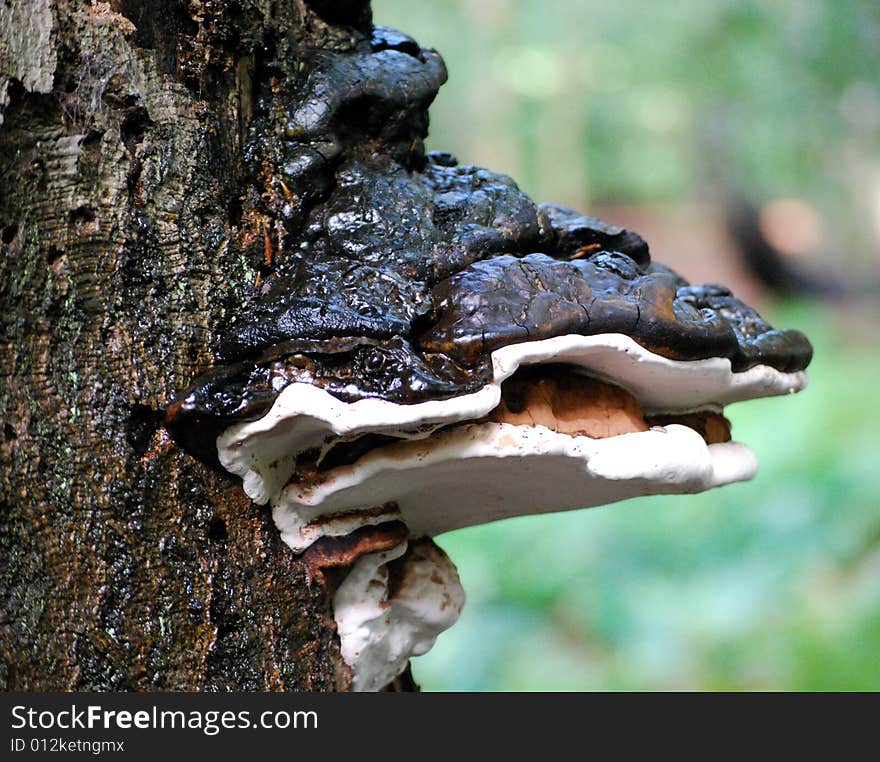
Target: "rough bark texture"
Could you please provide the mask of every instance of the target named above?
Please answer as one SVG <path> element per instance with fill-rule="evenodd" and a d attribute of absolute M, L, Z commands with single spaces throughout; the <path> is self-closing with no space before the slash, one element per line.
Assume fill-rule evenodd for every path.
<path fill-rule="evenodd" d="M 161 427 L 162 411 L 177 392 L 211 365 L 215 326 L 241 306 L 241 284 L 257 279 L 260 259 L 240 243 L 245 232 L 262 241 L 260 227 L 248 231 L 244 149 L 254 83 L 267 77 L 262 61 L 281 50 L 349 45 L 351 30 L 370 25 L 368 4 L 261 0 L 112 0 L 14 0 L 0 6 L 0 392 L 0 688 L 8 690 L 296 689 L 329 690 L 347 687 L 350 675 L 340 656 L 327 594 L 279 539 L 268 512 L 250 503 L 234 480 L 197 462 L 173 446 Z"/>

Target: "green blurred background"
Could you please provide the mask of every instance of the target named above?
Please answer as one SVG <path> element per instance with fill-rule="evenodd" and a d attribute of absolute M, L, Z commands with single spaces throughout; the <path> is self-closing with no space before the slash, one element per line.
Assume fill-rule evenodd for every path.
<path fill-rule="evenodd" d="M 458 567 L 469 599 L 459 624 L 441 636 L 432 652 L 413 661 L 414 674 L 425 690 L 744 689 L 879 690 L 880 681 L 880 414 L 872 402 L 880 371 L 877 335 L 880 270 L 880 9 L 870 0 L 694 0 L 672 3 L 626 0 L 433 0 L 373 0 L 374 20 L 403 30 L 444 54 L 451 76 L 432 109 L 430 147 L 511 175 L 537 200 L 562 203 L 640 230 L 650 242 L 653 255 L 691 279 L 726 282 L 778 326 L 800 328 L 816 346 L 809 390 L 794 398 L 755 401 L 728 408 L 735 438 L 754 447 L 762 467 L 756 480 L 697 496 L 646 498 L 588 511 L 513 520 L 445 535 L 439 539 Z M 725 203 L 742 195 L 757 206 L 761 230 L 799 269 L 852 284 L 853 294 L 833 302 L 773 295 L 746 271 L 725 227 Z"/>

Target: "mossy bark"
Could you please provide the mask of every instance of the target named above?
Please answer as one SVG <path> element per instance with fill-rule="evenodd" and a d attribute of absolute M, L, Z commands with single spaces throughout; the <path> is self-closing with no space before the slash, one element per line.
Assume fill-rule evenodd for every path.
<path fill-rule="evenodd" d="M 244 137 L 262 57 L 287 47 L 344 44 L 347 29 L 370 24 L 367 2 L 310 3 L 293 0 L 112 0 L 15 0 L 2 6 L 0 62 L 0 400 L 0 688 L 8 690 L 328 690 L 346 688 L 351 677 L 340 656 L 327 590 L 309 579 L 303 564 L 282 544 L 267 512 L 245 498 L 239 482 L 181 453 L 161 427 L 162 412 L 175 394 L 211 365 L 215 326 L 240 306 L 241 283 L 255 280 L 260 265 L 241 248 Z"/>

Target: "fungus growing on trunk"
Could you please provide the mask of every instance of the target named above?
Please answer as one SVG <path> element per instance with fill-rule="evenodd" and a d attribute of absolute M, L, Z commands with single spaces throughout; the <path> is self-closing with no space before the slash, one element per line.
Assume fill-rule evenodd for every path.
<path fill-rule="evenodd" d="M 377 27 L 371 38 L 358 39 L 351 50 L 303 54 L 296 65 L 311 67 L 307 88 L 288 93 L 277 81 L 257 98 L 249 157 L 265 186 L 259 211 L 279 224 L 286 241 L 246 309 L 222 332 L 217 365 L 181 394 L 167 412 L 166 425 L 182 447 L 242 478 L 248 496 L 270 506 L 285 543 L 305 558 L 316 577 L 336 566 L 333 602 L 343 657 L 352 670 L 352 688 L 375 690 L 391 681 L 457 617 L 464 599 L 454 567 L 430 539 L 446 531 L 515 516 L 595 506 L 642 495 L 697 492 L 753 477 L 757 462 L 747 446 L 731 441 L 724 405 L 804 389 L 812 347 L 799 331 L 777 331 L 720 286 L 694 286 L 653 260 L 639 235 L 557 206 L 535 206 L 507 176 L 457 164 L 449 155 L 423 153 L 427 107 L 445 76 L 441 59 L 402 35 Z M 277 113 L 288 114 L 284 130 L 277 128 Z"/>

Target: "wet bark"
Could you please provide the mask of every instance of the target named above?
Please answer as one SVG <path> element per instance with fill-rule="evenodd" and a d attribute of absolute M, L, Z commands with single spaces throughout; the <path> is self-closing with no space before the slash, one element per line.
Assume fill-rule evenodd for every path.
<path fill-rule="evenodd" d="M 268 511 L 245 498 L 238 481 L 185 455 L 161 428 L 162 413 L 176 393 L 212 364 L 216 326 L 241 307 L 241 283 L 256 281 L 261 263 L 241 242 L 248 204 L 243 155 L 255 84 L 267 75 L 262 61 L 284 48 L 344 46 L 351 29 L 370 26 L 368 3 L 233 0 L 13 0 L 0 6 L 0 427 L 0 688 L 8 690 L 345 689 L 351 676 L 340 655 L 327 593 L 279 538 Z"/>

